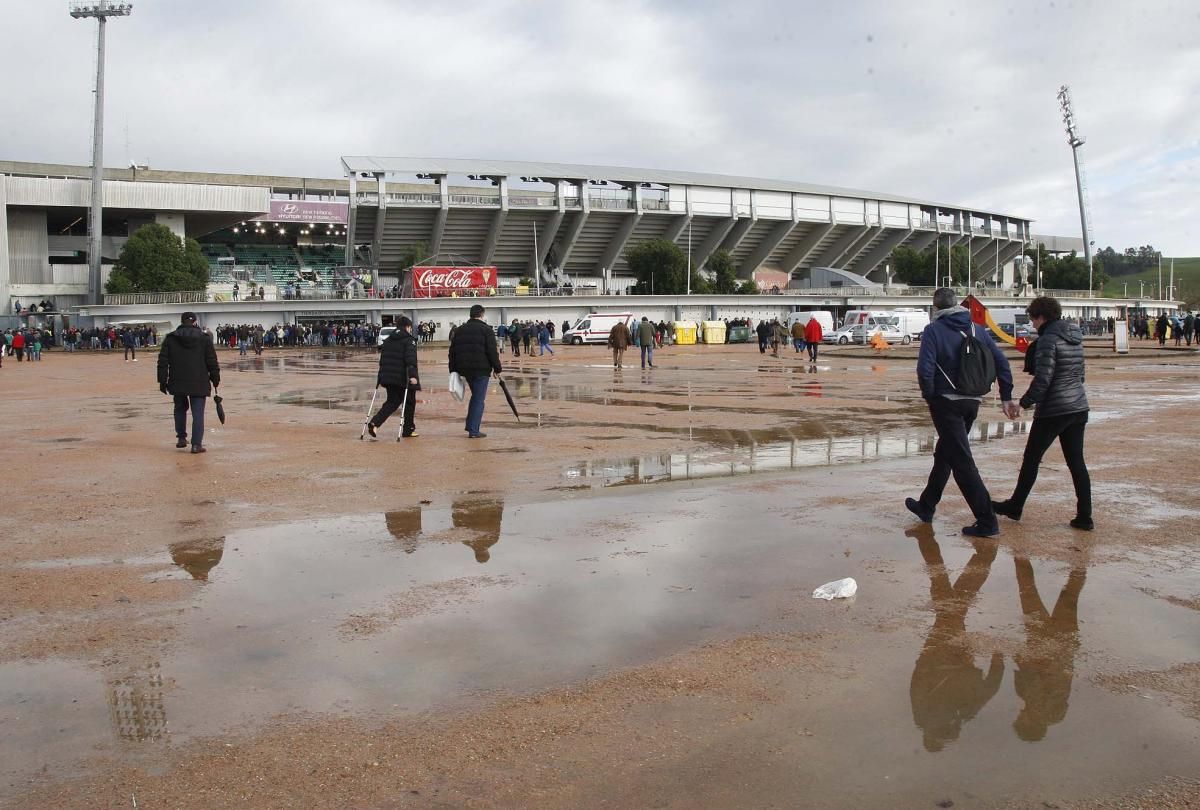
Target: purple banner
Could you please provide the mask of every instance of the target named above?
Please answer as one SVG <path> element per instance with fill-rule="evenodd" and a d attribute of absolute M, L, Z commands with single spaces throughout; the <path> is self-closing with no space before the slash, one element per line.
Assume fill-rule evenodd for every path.
<path fill-rule="evenodd" d="M 348 202 L 331 202 L 280 200 L 270 200 L 270 213 L 254 218 L 258 221 L 285 223 L 324 224 L 347 224 Z"/>

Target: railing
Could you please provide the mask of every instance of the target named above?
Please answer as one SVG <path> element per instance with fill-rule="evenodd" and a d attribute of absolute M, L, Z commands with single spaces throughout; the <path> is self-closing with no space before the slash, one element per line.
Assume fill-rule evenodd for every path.
<path fill-rule="evenodd" d="M 642 200 L 642 206 L 643 210 L 669 210 L 670 204 L 669 200 L 650 198 Z"/>
<path fill-rule="evenodd" d="M 440 194 L 420 193 L 387 193 L 387 201 L 389 205 L 441 205 L 441 200 Z"/>
<path fill-rule="evenodd" d="M 121 294 L 104 294 L 104 301 L 106 305 L 166 304 L 203 303 L 209 301 L 207 291 L 194 291 L 160 292 Z"/>
<path fill-rule="evenodd" d="M 500 206 L 500 197 L 497 195 L 479 195 L 449 194 L 449 200 L 450 204 L 481 206 Z"/>
<path fill-rule="evenodd" d="M 581 198 L 578 196 L 564 196 L 564 205 L 567 207 L 579 207 L 581 204 Z"/>
<path fill-rule="evenodd" d="M 630 199 L 599 197 L 589 195 L 589 206 L 594 209 L 604 209 L 629 210 L 633 208 L 633 201 Z"/>
<path fill-rule="evenodd" d="M 552 196 L 509 195 L 509 200 L 510 206 L 557 207 L 557 198 Z"/>

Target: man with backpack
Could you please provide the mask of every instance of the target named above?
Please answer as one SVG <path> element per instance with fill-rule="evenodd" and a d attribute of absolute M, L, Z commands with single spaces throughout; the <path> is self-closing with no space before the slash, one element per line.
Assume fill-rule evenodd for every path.
<path fill-rule="evenodd" d="M 976 518 L 973 524 L 962 529 L 964 536 L 987 537 L 1000 533 L 988 491 L 974 462 L 969 442 L 969 433 L 978 413 L 980 402 L 998 380 L 1005 416 L 1017 418 L 1020 408 L 1012 401 L 1013 379 L 1009 363 L 986 329 L 973 323 L 970 312 L 958 304 L 955 292 L 948 288 L 940 288 L 934 292 L 930 324 L 923 331 L 917 365 L 918 381 L 938 436 L 932 469 L 925 489 L 919 499 L 906 498 L 905 506 L 923 522 L 931 522 L 951 473 Z"/>

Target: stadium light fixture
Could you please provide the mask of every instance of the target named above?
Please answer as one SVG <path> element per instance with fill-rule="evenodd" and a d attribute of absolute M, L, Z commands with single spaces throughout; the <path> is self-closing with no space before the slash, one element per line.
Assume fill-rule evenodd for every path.
<path fill-rule="evenodd" d="M 112 3 L 107 0 L 95 0 L 91 2 L 71 2 L 69 8 L 70 16 L 75 19 L 96 19 L 98 24 L 96 74 L 94 93 L 93 144 L 88 254 L 89 274 L 89 298 L 93 304 L 101 301 L 101 251 L 103 208 L 103 131 L 105 44 L 106 21 L 110 17 L 130 16 L 133 4 L 124 2 Z"/>
<path fill-rule="evenodd" d="M 1080 164 L 1078 151 L 1086 142 L 1086 138 L 1079 133 L 1073 110 L 1069 86 L 1063 85 L 1059 90 L 1057 95 L 1064 122 L 1069 145 L 1071 146 L 1075 171 L 1083 240 L 1089 279 L 1089 292 L 1093 289 L 1093 260 L 1085 182 Z"/>

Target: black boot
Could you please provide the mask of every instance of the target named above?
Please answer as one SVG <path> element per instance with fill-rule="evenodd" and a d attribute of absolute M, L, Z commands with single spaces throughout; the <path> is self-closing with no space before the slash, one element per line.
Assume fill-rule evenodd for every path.
<path fill-rule="evenodd" d="M 992 506 L 995 513 L 1009 518 L 1014 521 L 1019 521 L 1022 516 L 1023 510 L 1015 507 L 1010 500 L 1000 501 L 992 501 Z"/>

